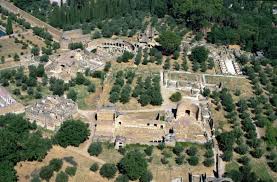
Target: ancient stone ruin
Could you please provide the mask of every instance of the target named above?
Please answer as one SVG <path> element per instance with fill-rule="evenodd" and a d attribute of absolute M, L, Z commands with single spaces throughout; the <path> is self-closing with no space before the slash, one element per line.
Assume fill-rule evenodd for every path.
<path fill-rule="evenodd" d="M 29 121 L 35 122 L 40 126 L 47 129 L 52 130 L 57 130 L 63 122 L 64 121 L 73 118 L 73 117 L 77 112 L 77 105 L 70 99 L 65 99 L 64 97 L 54 96 L 49 96 L 47 97 L 37 101 L 32 105 L 27 107 L 25 113 L 26 111 L 26 117 L 31 120 Z"/>

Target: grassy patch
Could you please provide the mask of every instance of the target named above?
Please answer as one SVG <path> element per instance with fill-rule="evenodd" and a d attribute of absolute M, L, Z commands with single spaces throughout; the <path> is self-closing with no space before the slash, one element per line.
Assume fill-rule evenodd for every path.
<path fill-rule="evenodd" d="M 228 163 L 227 163 L 225 167 L 225 171 L 228 172 L 232 171 L 233 170 L 239 170 L 239 164 L 237 162 L 233 161 L 232 161 Z"/>
<path fill-rule="evenodd" d="M 210 84 L 220 84 L 220 83 L 226 88 L 233 92 L 235 92 L 237 89 L 241 91 L 241 96 L 244 97 L 249 97 L 253 95 L 252 88 L 252 87 L 249 80 L 245 78 L 230 77 L 212 76 L 206 76 L 206 82 Z"/>
<path fill-rule="evenodd" d="M 253 172 L 255 172 L 258 177 L 264 181 L 268 181 L 273 180 L 269 172 L 267 171 L 270 169 L 267 169 L 266 164 L 262 161 L 253 159 L 250 164 L 252 168 Z"/>
<path fill-rule="evenodd" d="M 99 156 L 97 157 L 109 163 L 118 163 L 122 157 L 122 156 L 118 151 L 114 149 L 114 145 L 112 143 L 104 142 L 103 141 L 102 146 L 103 150 Z"/>
<path fill-rule="evenodd" d="M 87 87 L 83 85 L 76 85 L 74 88 L 77 93 L 78 93 L 77 96 L 77 102 L 78 106 L 80 109 L 84 109 L 88 108 L 88 104 L 85 101 L 85 99 L 89 94 L 87 90 Z"/>

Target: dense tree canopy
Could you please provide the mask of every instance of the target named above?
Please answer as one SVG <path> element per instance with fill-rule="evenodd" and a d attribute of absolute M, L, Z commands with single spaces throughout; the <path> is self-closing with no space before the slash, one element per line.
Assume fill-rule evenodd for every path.
<path fill-rule="evenodd" d="M 103 165 L 100 169 L 100 175 L 109 179 L 113 178 L 115 175 L 117 171 L 117 166 L 116 168 L 115 164 L 107 163 Z"/>
<path fill-rule="evenodd" d="M 119 163 L 119 169 L 121 173 L 125 174 L 132 180 L 136 180 L 138 179 L 147 172 L 147 162 L 146 160 L 141 152 L 134 150 L 136 151 L 131 151 L 127 153 Z"/>
<path fill-rule="evenodd" d="M 0 181 L 16 181 L 15 171 L 13 167 L 17 162 L 25 160 L 41 160 L 46 156 L 47 152 L 51 147 L 51 143 L 48 139 L 43 139 L 40 133 L 35 131 L 36 125 L 30 123 L 26 120 L 20 115 L 9 114 L 4 116 L 0 116 L 0 139 L 1 137 L 0 143 L 1 147 L 0 148 Z"/>
<path fill-rule="evenodd" d="M 197 32 L 211 28 L 211 32 L 208 33 L 208 41 L 213 43 L 228 44 L 237 44 L 241 45 L 243 49 L 254 52 L 260 50 L 264 51 L 267 56 L 271 58 L 277 58 L 277 35 L 277 29 L 271 24 L 277 24 L 277 17 L 272 15 L 273 2 L 269 1 L 250 1 L 228 0 L 169 0 L 165 1 L 157 0 L 107 0 L 103 1 L 87 0 L 82 1 L 74 0 L 68 1 L 68 3 L 60 7 L 56 5 L 50 5 L 47 0 L 12 0 L 19 7 L 30 12 L 37 17 L 48 22 L 52 25 L 66 30 L 71 29 L 82 28 L 85 33 L 95 29 L 96 27 L 102 29 L 101 33 L 105 37 L 111 37 L 113 34 L 118 35 L 132 36 L 137 32 L 144 29 L 143 18 L 149 15 L 156 17 L 162 18 L 169 15 L 176 25 L 180 25 L 185 26 Z M 50 35 L 44 35 L 48 39 Z"/>
<path fill-rule="evenodd" d="M 79 120 L 70 120 L 63 122 L 63 123 L 60 128 L 56 134 L 54 138 L 55 142 L 63 147 L 66 147 L 71 145 L 73 146 L 77 146 L 86 140 L 89 134 L 89 130 L 87 125 L 81 121 Z"/>
<path fill-rule="evenodd" d="M 166 55 L 167 53 L 167 55 L 171 54 L 178 49 L 181 42 L 181 37 L 177 34 L 175 32 L 165 31 L 161 33 L 158 40 L 161 45 L 162 48 Z"/>

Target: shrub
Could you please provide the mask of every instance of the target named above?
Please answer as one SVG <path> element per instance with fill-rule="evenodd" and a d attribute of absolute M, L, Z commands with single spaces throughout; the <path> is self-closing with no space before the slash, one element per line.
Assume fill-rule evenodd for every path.
<path fill-rule="evenodd" d="M 74 166 L 77 166 L 77 162 L 73 159 L 75 158 L 71 156 L 67 156 L 63 158 L 65 161 Z"/>
<path fill-rule="evenodd" d="M 109 179 L 113 178 L 115 175 L 117 171 L 117 169 L 115 165 L 116 164 L 107 163 L 103 165 L 100 170 L 100 175 Z"/>
<path fill-rule="evenodd" d="M 205 155 L 204 156 L 208 158 L 215 156 L 214 155 L 214 154 L 212 149 L 208 149 L 205 153 Z"/>
<path fill-rule="evenodd" d="M 222 156 L 223 161 L 230 161 L 232 159 L 233 155 L 233 154 L 232 150 L 228 150 L 224 151 L 224 152 Z"/>
<path fill-rule="evenodd" d="M 269 155 L 267 155 L 267 159 L 269 160 L 273 160 L 277 159 L 277 153 L 273 151 L 272 152 L 271 151 Z"/>
<path fill-rule="evenodd" d="M 197 156 L 192 156 L 188 159 L 188 163 L 192 166 L 196 166 L 198 164 L 199 160 Z"/>
<path fill-rule="evenodd" d="M 173 154 L 171 150 L 164 150 L 162 153 L 162 155 L 166 158 L 171 158 Z"/>
<path fill-rule="evenodd" d="M 195 156 L 197 153 L 197 148 L 195 146 L 191 146 L 187 151 L 187 154 L 190 156 Z"/>
<path fill-rule="evenodd" d="M 49 181 L 49 180 L 52 176 L 54 171 L 52 167 L 50 166 L 44 166 L 46 167 L 42 167 L 39 173 L 40 178 L 45 179 L 43 180 Z"/>
<path fill-rule="evenodd" d="M 248 151 L 248 146 L 246 145 L 242 145 L 244 144 L 240 145 L 239 146 L 235 148 L 235 150 L 238 154 L 243 155 L 247 153 Z"/>
<path fill-rule="evenodd" d="M 177 156 L 175 160 L 176 164 L 181 165 L 184 163 L 184 156 L 180 155 L 182 156 Z"/>
<path fill-rule="evenodd" d="M 144 151 L 146 155 L 151 156 L 154 148 L 153 146 L 147 146 L 147 147 Z"/>
<path fill-rule="evenodd" d="M 238 159 L 238 162 L 244 165 L 248 165 L 250 161 L 250 158 L 246 156 L 242 156 L 242 157 Z"/>
<path fill-rule="evenodd" d="M 65 170 L 66 173 L 70 176 L 75 176 L 77 169 L 76 167 L 67 167 Z"/>
<path fill-rule="evenodd" d="M 262 156 L 264 152 L 261 148 L 255 148 L 252 152 L 251 150 L 251 155 L 256 158 L 258 158 L 262 157 Z"/>
<path fill-rule="evenodd" d="M 177 93 L 172 94 L 170 98 L 171 101 L 174 102 L 179 102 L 182 98 L 182 96 L 180 92 L 175 92 Z"/>
<path fill-rule="evenodd" d="M 68 48 L 72 50 L 79 49 L 84 49 L 84 47 L 82 43 L 80 42 L 76 42 L 78 43 L 70 43 L 68 46 Z"/>
<path fill-rule="evenodd" d="M 165 157 L 161 158 L 162 165 L 163 164 L 168 164 L 169 162 L 167 158 Z"/>
<path fill-rule="evenodd" d="M 95 92 L 96 88 L 94 83 L 93 85 L 92 83 L 88 85 L 87 90 L 89 92 Z"/>
<path fill-rule="evenodd" d="M 117 177 L 115 181 L 116 182 L 129 182 L 129 179 L 127 175 L 121 175 Z"/>
<path fill-rule="evenodd" d="M 100 166 L 96 163 L 95 163 L 91 165 L 90 170 L 94 172 L 98 171 L 99 167 Z"/>
<path fill-rule="evenodd" d="M 173 151 L 176 155 L 180 155 L 184 150 L 184 147 L 179 143 L 176 143 L 175 148 L 174 146 Z"/>
<path fill-rule="evenodd" d="M 96 143 L 92 143 L 89 148 L 88 151 L 90 155 L 94 156 L 98 156 L 102 151 L 103 150 L 102 147 L 101 143 L 97 142 Z"/>
<path fill-rule="evenodd" d="M 159 145 L 157 147 L 158 149 L 163 150 L 165 148 L 165 144 L 163 143 L 159 143 Z"/>
<path fill-rule="evenodd" d="M 268 162 L 269 167 L 273 170 L 271 171 L 277 172 L 277 160 L 273 160 L 275 161 Z"/>
<path fill-rule="evenodd" d="M 151 172 L 150 171 L 146 171 L 140 178 L 139 181 L 142 182 L 151 182 L 153 178 L 153 176 Z"/>
<path fill-rule="evenodd" d="M 56 180 L 54 181 L 59 182 L 68 182 L 68 176 L 65 172 L 61 171 L 63 172 L 59 172 L 56 177 Z"/>
<path fill-rule="evenodd" d="M 62 168 L 63 162 L 61 159 L 58 159 L 56 158 L 51 160 L 49 165 L 51 166 L 54 171 L 58 171 Z"/>
<path fill-rule="evenodd" d="M 209 167 L 213 165 L 214 163 L 214 158 L 206 158 L 203 163 L 205 165 L 203 166 Z"/>

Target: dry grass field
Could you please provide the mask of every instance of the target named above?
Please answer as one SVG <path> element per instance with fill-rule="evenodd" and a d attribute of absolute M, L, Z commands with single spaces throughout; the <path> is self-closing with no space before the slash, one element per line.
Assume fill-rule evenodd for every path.
<path fill-rule="evenodd" d="M 77 163 L 77 171 L 75 176 L 69 178 L 69 182 L 107 182 L 109 181 L 103 178 L 97 173 L 91 172 L 89 169 L 91 165 L 95 162 L 91 158 L 85 157 L 85 156 L 67 149 L 62 148 L 57 146 L 54 146 L 49 152 L 48 154 L 43 161 L 39 162 L 38 161 L 32 162 L 26 162 L 28 161 L 18 163 L 16 167 L 15 168 L 17 172 L 18 178 L 20 182 L 29 182 L 32 177 L 37 175 L 41 167 L 48 165 L 50 160 L 54 158 L 59 158 L 61 159 L 65 157 L 73 157 L 74 161 L 78 162 Z M 63 161 L 63 166 L 61 170 L 62 171 L 64 171 L 67 166 L 72 166 L 72 165 L 64 160 Z M 57 173 L 55 173 L 53 177 L 50 180 L 50 182 L 54 182 Z"/>
<path fill-rule="evenodd" d="M 200 79 L 200 75 L 199 74 L 191 73 L 182 73 L 172 72 L 168 74 L 168 78 L 173 80 L 177 80 L 190 81 L 198 81 Z"/>
<path fill-rule="evenodd" d="M 93 172 L 89 170 L 90 166 L 95 162 L 94 158 L 84 154 L 79 148 L 63 148 L 58 146 L 54 146 L 48 153 L 46 157 L 41 161 L 33 161 L 35 162 L 24 161 L 17 164 L 15 168 L 17 172 L 18 178 L 20 182 L 27 182 L 39 174 L 39 170 L 44 166 L 48 165 L 51 159 L 56 158 L 63 159 L 63 168 L 59 171 L 65 171 L 66 167 L 74 165 L 64 158 L 72 158 L 77 164 L 77 171 L 75 177 L 69 177 L 69 182 L 105 182 L 112 181 L 116 178 L 109 180 L 101 177 L 98 172 Z M 162 153 L 159 149 L 155 148 L 152 155 L 152 160 L 149 164 L 149 168 L 152 172 L 154 177 L 154 182 L 168 182 L 173 179 L 179 177 L 183 177 L 184 181 L 188 181 L 188 172 L 192 172 L 195 174 L 201 174 L 205 173 L 208 175 L 212 175 L 213 167 L 204 167 L 202 163 L 203 159 L 204 158 L 200 157 L 200 163 L 196 166 L 191 166 L 186 163 L 180 166 L 175 163 L 175 155 L 169 158 L 169 163 L 165 165 L 161 163 Z M 103 151 L 98 157 L 99 160 L 103 160 L 107 162 L 114 163 L 118 163 L 123 156 L 118 152 L 111 146 L 113 144 L 103 143 Z M 130 146 L 127 150 L 136 148 L 143 151 L 143 146 L 135 146 Z M 50 182 L 54 182 L 57 174 L 56 171 L 50 180 Z M 203 156 L 204 151 L 200 149 L 198 153 L 199 156 Z M 188 157 L 186 154 L 186 160 Z"/>
<path fill-rule="evenodd" d="M 30 53 L 30 50 L 28 49 L 22 49 L 22 44 L 18 43 L 15 43 L 14 38 L 10 38 L 2 37 L 4 38 L 0 38 L 0 46 L 1 44 L 0 53 L 0 57 L 4 56 L 6 60 L 10 57 L 8 56 L 10 56 L 12 60 L 12 58 L 16 52 L 19 56 L 22 51 L 25 54 Z"/>
<path fill-rule="evenodd" d="M 152 153 L 153 158 L 152 161 L 149 166 L 151 171 L 152 171 L 154 178 L 155 182 L 168 182 L 178 177 L 183 177 L 184 182 L 188 182 L 188 173 L 191 172 L 194 174 L 202 174 L 206 173 L 209 176 L 213 175 L 213 167 L 205 167 L 201 162 L 204 160 L 203 157 L 200 157 L 199 164 L 196 166 L 191 166 L 186 162 L 185 164 L 181 165 L 177 165 L 174 160 L 175 160 L 175 155 L 174 155 L 170 158 L 169 163 L 165 165 L 161 163 L 161 160 L 162 156 L 161 151 L 155 148 L 153 154 Z M 198 154 L 199 156 L 203 156 L 204 152 L 203 150 L 199 150 Z M 188 157 L 189 156 L 185 155 L 185 162 Z"/>
<path fill-rule="evenodd" d="M 29 33 L 24 34 L 24 39 L 22 39 L 26 42 L 28 40 L 34 44 L 35 45 L 36 45 L 41 48 L 46 46 L 46 45 L 43 40 L 43 39 L 35 35 L 34 36 L 32 32 L 27 32 Z"/>
<path fill-rule="evenodd" d="M 230 77 L 212 76 L 205 76 L 206 80 L 207 83 L 214 84 L 218 84 L 222 83 L 224 87 L 234 92 L 238 89 L 239 90 L 241 91 L 241 97 L 249 97 L 253 95 L 252 88 L 250 81 L 246 78 L 242 77 L 241 78 L 237 77 Z"/>

